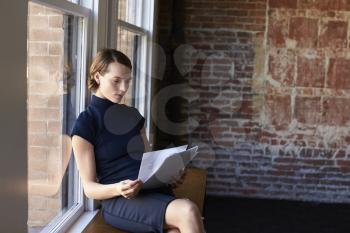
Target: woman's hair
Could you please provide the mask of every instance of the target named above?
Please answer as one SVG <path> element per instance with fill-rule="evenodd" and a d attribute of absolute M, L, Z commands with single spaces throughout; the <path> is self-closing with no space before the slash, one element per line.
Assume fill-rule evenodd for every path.
<path fill-rule="evenodd" d="M 90 67 L 89 74 L 88 82 L 88 86 L 89 90 L 95 92 L 100 84 L 97 84 L 94 78 L 95 74 L 98 72 L 102 75 L 104 75 L 107 71 L 108 67 L 110 63 L 117 62 L 131 69 L 132 69 L 132 65 L 130 59 L 123 53 L 114 49 L 106 48 L 104 48 L 99 51 L 94 58 Z"/>

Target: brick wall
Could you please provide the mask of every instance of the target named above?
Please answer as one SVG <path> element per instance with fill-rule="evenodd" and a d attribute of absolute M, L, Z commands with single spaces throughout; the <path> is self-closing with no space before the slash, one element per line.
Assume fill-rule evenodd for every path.
<path fill-rule="evenodd" d="M 347 76 L 349 67 L 349 16 L 350 4 L 343 0 L 239 0 L 225 1 L 203 0 L 183 0 L 182 4 L 184 15 L 180 17 L 170 13 L 176 5 L 175 1 L 163 1 L 160 6 L 158 27 L 159 41 L 168 56 L 167 72 L 158 87 L 170 86 L 179 81 L 187 85 L 181 94 L 187 101 L 180 107 L 173 105 L 173 112 L 181 111 L 187 118 L 193 120 L 187 122 L 187 134 L 178 137 L 170 136 L 158 129 L 158 140 L 163 146 L 168 144 L 191 143 L 200 145 L 201 152 L 194 165 L 208 169 L 208 194 L 331 202 L 349 202 L 350 152 L 349 142 L 350 104 L 348 91 L 350 80 Z M 180 48 L 185 48 L 180 62 L 176 62 L 176 55 Z M 183 26 L 181 31 L 176 30 L 179 24 Z"/>
<path fill-rule="evenodd" d="M 28 180 L 28 201 L 29 205 L 28 222 L 28 227 L 43 227 L 49 223 L 60 211 L 62 198 L 60 186 L 61 182 L 63 160 L 62 156 L 65 146 L 70 142 L 69 138 L 63 136 L 61 131 L 63 122 L 62 111 L 62 87 L 59 86 L 59 82 L 63 77 L 63 41 L 64 37 L 63 24 L 63 17 L 62 13 L 47 8 L 30 2 L 28 15 L 28 74 L 27 78 L 28 84 Z"/>

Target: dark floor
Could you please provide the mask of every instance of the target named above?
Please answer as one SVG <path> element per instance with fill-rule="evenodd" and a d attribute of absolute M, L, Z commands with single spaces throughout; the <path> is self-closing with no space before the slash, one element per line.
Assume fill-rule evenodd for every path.
<path fill-rule="evenodd" d="M 281 200 L 270 200 L 254 199 L 234 198 L 207 196 L 205 202 L 204 216 L 207 233 L 305 233 L 350 233 L 350 204 L 331 204 L 289 201 Z"/>

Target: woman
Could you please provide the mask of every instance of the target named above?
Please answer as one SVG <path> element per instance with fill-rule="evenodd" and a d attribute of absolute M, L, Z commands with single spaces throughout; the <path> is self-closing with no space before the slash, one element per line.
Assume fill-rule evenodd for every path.
<path fill-rule="evenodd" d="M 113 49 L 103 49 L 95 57 L 90 68 L 90 74 L 88 87 L 94 93 L 88 108 L 78 116 L 71 133 L 73 150 L 82 181 L 85 194 L 90 198 L 101 200 L 102 208 L 102 215 L 106 222 L 122 230 L 130 232 L 162 232 L 201 233 L 205 232 L 198 208 L 191 200 L 175 198 L 169 186 L 148 190 L 141 190 L 142 182 L 137 178 L 143 152 L 151 150 L 143 125 L 145 120 L 136 108 L 130 107 L 119 103 L 126 93 L 130 82 L 132 65 L 128 57 L 122 53 Z M 173 184 L 181 183 L 181 179 L 177 178 Z"/>

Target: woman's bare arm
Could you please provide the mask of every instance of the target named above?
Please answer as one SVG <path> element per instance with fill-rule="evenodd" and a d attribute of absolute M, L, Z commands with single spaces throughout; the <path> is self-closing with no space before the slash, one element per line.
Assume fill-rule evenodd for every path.
<path fill-rule="evenodd" d="M 76 135 L 72 136 L 72 146 L 74 155 L 83 185 L 84 191 L 87 197 L 92 198 L 98 200 L 106 199 L 121 195 L 121 183 L 107 184 L 107 185 L 96 182 L 96 171 L 93 145 L 89 142 L 81 137 Z"/>
<path fill-rule="evenodd" d="M 149 141 L 147 138 L 145 128 L 143 127 L 140 131 L 141 136 L 142 136 L 145 147 L 145 152 L 149 152 L 152 151 Z"/>

